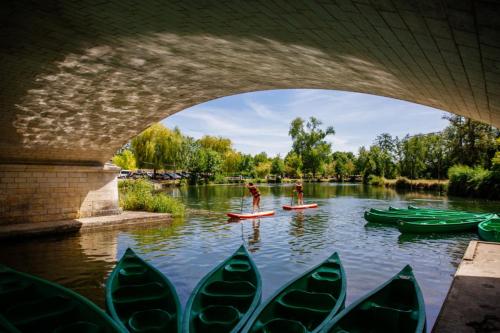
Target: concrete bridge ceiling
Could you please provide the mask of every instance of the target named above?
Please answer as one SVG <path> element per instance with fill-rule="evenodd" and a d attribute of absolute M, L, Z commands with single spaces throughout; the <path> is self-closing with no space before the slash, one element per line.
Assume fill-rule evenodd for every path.
<path fill-rule="evenodd" d="M 69 0 L 7 1 L 0 3 L 0 162 L 98 164 L 107 161 L 119 147 L 150 124 L 193 105 L 215 98 L 248 91 L 283 88 L 314 88 L 347 90 L 392 97 L 431 106 L 500 126 L 500 5 L 499 1 L 435 0 L 371 0 L 287 1 L 259 0 L 251 1 Z"/>

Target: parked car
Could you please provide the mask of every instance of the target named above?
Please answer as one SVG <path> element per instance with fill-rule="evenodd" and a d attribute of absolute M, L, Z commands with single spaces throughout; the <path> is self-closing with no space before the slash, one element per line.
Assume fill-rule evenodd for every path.
<path fill-rule="evenodd" d="M 124 179 L 129 178 L 132 173 L 130 170 L 121 170 L 118 176 L 118 179 Z"/>

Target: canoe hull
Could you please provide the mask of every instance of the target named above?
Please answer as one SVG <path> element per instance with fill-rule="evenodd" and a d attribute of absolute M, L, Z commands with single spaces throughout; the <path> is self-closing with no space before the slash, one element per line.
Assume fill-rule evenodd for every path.
<path fill-rule="evenodd" d="M 250 219 L 262 217 L 271 216 L 275 214 L 275 211 L 263 211 L 265 212 L 250 213 L 244 214 L 232 213 L 228 213 L 227 216 L 231 218 L 242 219 Z"/>
<path fill-rule="evenodd" d="M 269 332 L 318 332 L 321 326 L 333 318 L 335 314 L 344 308 L 346 293 L 346 280 L 345 273 L 338 254 L 334 253 L 328 259 L 286 284 L 273 294 L 267 301 L 258 308 L 240 333 Z"/>
<path fill-rule="evenodd" d="M 180 304 L 175 288 L 169 280 L 157 269 L 140 258 L 129 248 L 117 264 L 106 282 L 106 307 L 113 319 L 125 329 L 131 332 L 148 330 L 159 331 L 180 332 L 181 327 L 182 315 Z"/>
<path fill-rule="evenodd" d="M 490 220 L 482 222 L 478 225 L 478 233 L 481 239 L 485 241 L 494 242 L 500 242 L 500 218 L 494 218 Z"/>
<path fill-rule="evenodd" d="M 59 285 L 31 275 L 13 270 L 5 266 L 0 265 L 0 284 L 2 288 L 0 298 L 2 305 L 0 312 L 0 331 L 5 332 L 55 332 L 84 331 L 89 330 L 103 333 L 122 332 L 127 332 L 98 307 L 87 299 L 80 295 Z"/>
<path fill-rule="evenodd" d="M 421 223 L 415 222 L 411 222 L 399 221 L 398 226 L 400 232 L 405 233 L 440 233 L 453 232 L 468 231 L 475 230 L 480 221 L 469 222 L 455 223 L 431 224 Z"/>
<path fill-rule="evenodd" d="M 262 291 L 262 281 L 258 270 L 243 244 L 236 252 L 203 277 L 194 289 L 189 298 L 186 307 L 182 327 L 182 333 L 222 332 L 227 333 L 235 333 L 240 331 L 260 303 Z"/>
<path fill-rule="evenodd" d="M 318 204 L 314 203 L 313 204 L 299 205 L 294 206 L 288 205 L 283 205 L 283 209 L 288 210 L 299 210 L 311 208 L 317 208 L 318 206 Z"/>
<path fill-rule="evenodd" d="M 392 278 L 371 292 L 357 300 L 348 307 L 342 311 L 336 316 L 319 331 L 322 333 L 345 332 L 409 332 L 422 333 L 426 331 L 426 324 L 425 305 L 420 288 L 413 274 L 410 266 L 407 266 Z"/>

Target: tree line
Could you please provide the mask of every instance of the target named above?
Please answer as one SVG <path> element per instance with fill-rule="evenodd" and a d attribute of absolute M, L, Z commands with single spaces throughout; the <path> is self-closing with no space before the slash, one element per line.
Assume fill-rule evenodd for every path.
<path fill-rule="evenodd" d="M 158 170 L 180 170 L 187 171 L 192 175 L 193 181 L 221 179 L 225 176 L 241 175 L 254 178 L 265 178 L 270 175 L 280 177 L 317 179 L 334 177 L 341 182 L 355 175 L 367 180 L 371 175 L 389 178 L 403 176 L 412 179 L 426 178 L 439 179 L 447 178 L 448 169 L 454 165 L 461 165 L 491 169 L 499 162 L 498 151 L 500 133 L 498 129 L 460 116 L 445 116 L 450 123 L 443 131 L 429 134 L 407 135 L 402 138 L 394 137 L 388 133 L 379 134 L 370 147 L 361 147 L 356 156 L 353 152 L 334 151 L 327 137 L 335 135 L 335 129 L 331 126 L 324 127 L 319 119 L 312 117 L 307 120 L 298 117 L 292 121 L 288 133 L 292 140 L 291 150 L 283 157 L 279 155 L 272 157 L 263 152 L 253 155 L 240 152 L 235 150 L 230 139 L 207 135 L 198 140 L 185 135 L 177 128 L 170 129 L 160 124 L 156 124 L 145 130 L 119 151 L 113 159 L 114 163 L 125 169 L 134 169 L 138 168 Z"/>

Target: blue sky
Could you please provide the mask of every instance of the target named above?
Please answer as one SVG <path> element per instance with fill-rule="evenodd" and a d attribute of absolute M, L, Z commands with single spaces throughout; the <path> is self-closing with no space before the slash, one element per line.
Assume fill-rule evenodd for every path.
<path fill-rule="evenodd" d="M 444 111 L 408 102 L 378 96 L 349 92 L 325 90 L 295 89 L 293 90 L 276 90 L 247 93 L 216 99 L 187 109 L 163 120 L 162 123 L 171 128 L 178 126 L 184 134 L 197 138 L 206 134 L 227 137 L 232 140 L 234 148 L 242 152 L 254 154 L 264 151 L 269 155 L 273 156 L 279 153 L 283 156 L 291 149 L 291 140 L 288 135 L 289 123 L 296 117 L 306 118 L 313 116 L 323 121 L 324 126 L 331 125 L 335 128 L 336 134 L 328 138 L 334 151 L 348 151 L 357 152 L 358 147 L 371 145 L 376 135 L 385 132 L 402 137 L 408 133 L 412 134 L 433 132 L 441 130 L 447 125 L 447 121 L 442 119 Z"/>

